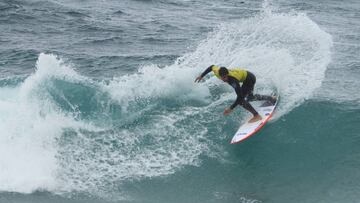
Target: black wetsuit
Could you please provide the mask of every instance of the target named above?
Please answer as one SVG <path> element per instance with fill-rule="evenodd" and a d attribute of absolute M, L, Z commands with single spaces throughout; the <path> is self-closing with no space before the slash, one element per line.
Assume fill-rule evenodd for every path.
<path fill-rule="evenodd" d="M 255 86 L 256 79 L 254 75 L 248 71 L 247 72 L 247 76 L 242 86 L 240 86 L 240 82 L 235 78 L 231 76 L 228 76 L 228 80 L 227 83 L 233 87 L 237 95 L 237 97 L 233 104 L 230 107 L 230 109 L 234 109 L 237 105 L 240 105 L 250 112 L 255 116 L 259 114 L 258 113 L 252 106 L 248 101 L 249 100 L 245 98 L 251 98 L 252 101 L 255 97 L 253 94 L 254 84 Z"/>
<path fill-rule="evenodd" d="M 229 75 L 228 74 L 228 79 L 227 83 L 233 87 L 237 95 L 237 97 L 233 104 L 230 107 L 231 110 L 235 108 L 237 105 L 241 105 L 255 116 L 259 114 L 258 113 L 252 106 L 249 102 L 249 101 L 260 100 L 272 100 L 271 96 L 258 95 L 258 94 L 254 95 L 253 93 L 255 82 L 256 84 L 256 79 L 255 75 L 248 71 L 247 70 L 247 74 L 246 78 L 243 83 L 241 87 L 240 85 L 240 81 L 233 77 Z M 201 75 L 201 77 L 203 77 L 207 74 L 212 71 L 212 66 L 209 66 Z"/>

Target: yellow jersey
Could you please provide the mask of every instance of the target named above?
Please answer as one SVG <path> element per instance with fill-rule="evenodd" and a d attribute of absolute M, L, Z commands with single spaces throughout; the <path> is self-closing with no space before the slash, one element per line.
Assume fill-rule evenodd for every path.
<path fill-rule="evenodd" d="M 235 68 L 231 69 L 227 69 L 229 70 L 229 76 L 231 76 L 235 78 L 240 82 L 244 82 L 247 76 L 247 71 L 243 69 L 239 68 Z M 220 74 L 219 76 L 219 71 L 220 67 L 218 66 L 213 65 L 211 68 L 212 71 L 217 78 L 221 79 Z"/>

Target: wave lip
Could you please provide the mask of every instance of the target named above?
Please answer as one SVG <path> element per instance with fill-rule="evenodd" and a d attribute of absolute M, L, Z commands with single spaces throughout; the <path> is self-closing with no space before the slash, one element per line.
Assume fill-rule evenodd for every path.
<path fill-rule="evenodd" d="M 3 133 L 0 135 L 1 145 L 0 165 L 5 167 L 0 168 L 0 190 L 28 193 L 38 190 L 45 190 L 60 194 L 75 191 L 96 194 L 100 196 L 111 193 L 106 186 L 120 184 L 125 181 L 170 174 L 185 165 L 199 165 L 199 155 L 207 151 L 207 145 L 199 141 L 206 134 L 204 129 L 197 121 L 191 124 L 196 130 L 189 131 L 181 123 L 188 122 L 188 117 L 198 113 L 180 102 L 175 101 L 180 98 L 185 101 L 198 97 L 192 87 L 192 74 L 186 74 L 178 68 L 170 67 L 163 69 L 156 66 L 146 66 L 133 76 L 127 75 L 107 81 L 94 81 L 77 73 L 70 65 L 65 63 L 55 55 L 42 53 L 39 56 L 34 73 L 14 87 L 1 87 L 0 91 L 4 97 L 0 97 L 0 128 Z"/>
<path fill-rule="evenodd" d="M 53 79 L 62 79 L 71 81 L 82 80 L 82 77 L 69 67 L 62 65 L 63 62 L 53 55 L 40 54 L 36 67 L 36 72 L 19 84 L 11 87 L 1 87 L 0 108 L 0 127 L 1 131 L 0 138 L 0 191 L 10 191 L 15 192 L 30 193 L 37 190 L 44 190 L 55 191 L 59 189 L 63 183 L 59 176 L 58 147 L 56 141 L 62 134 L 64 129 L 84 127 L 83 123 L 76 121 L 73 117 L 62 112 L 52 100 L 47 89 Z"/>

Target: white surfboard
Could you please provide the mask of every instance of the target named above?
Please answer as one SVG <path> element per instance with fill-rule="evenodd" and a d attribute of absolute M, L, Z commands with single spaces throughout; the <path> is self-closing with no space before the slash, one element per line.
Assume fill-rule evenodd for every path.
<path fill-rule="evenodd" d="M 235 134 L 231 141 L 231 144 L 235 144 L 240 142 L 244 140 L 259 131 L 269 120 L 273 114 L 279 100 L 279 96 L 277 96 L 277 99 L 275 103 L 272 103 L 268 101 L 264 101 L 251 103 L 252 105 L 258 112 L 261 116 L 262 118 L 263 119 L 256 122 L 251 123 L 247 122 L 252 118 L 249 118 L 243 125 L 242 124 L 238 130 Z"/>

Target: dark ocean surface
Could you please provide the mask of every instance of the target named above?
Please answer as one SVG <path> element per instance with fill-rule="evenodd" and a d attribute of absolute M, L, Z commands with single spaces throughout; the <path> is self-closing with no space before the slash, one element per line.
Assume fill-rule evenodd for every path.
<path fill-rule="evenodd" d="M 0 203 L 98 203 L 103 202 L 138 203 L 360 203 L 360 12 L 360 0 L 255 1 L 155 0 L 84 0 L 80 1 L 0 0 Z M 227 118 L 222 115 L 223 110 L 233 102 L 236 96 L 231 87 L 210 76 L 200 84 L 194 83 L 194 79 L 211 64 L 232 67 L 243 67 L 257 75 L 256 92 L 267 94 L 277 89 L 281 97 L 275 117 L 259 133 L 236 145 L 228 144 L 238 127 L 251 115 L 239 107 Z"/>

